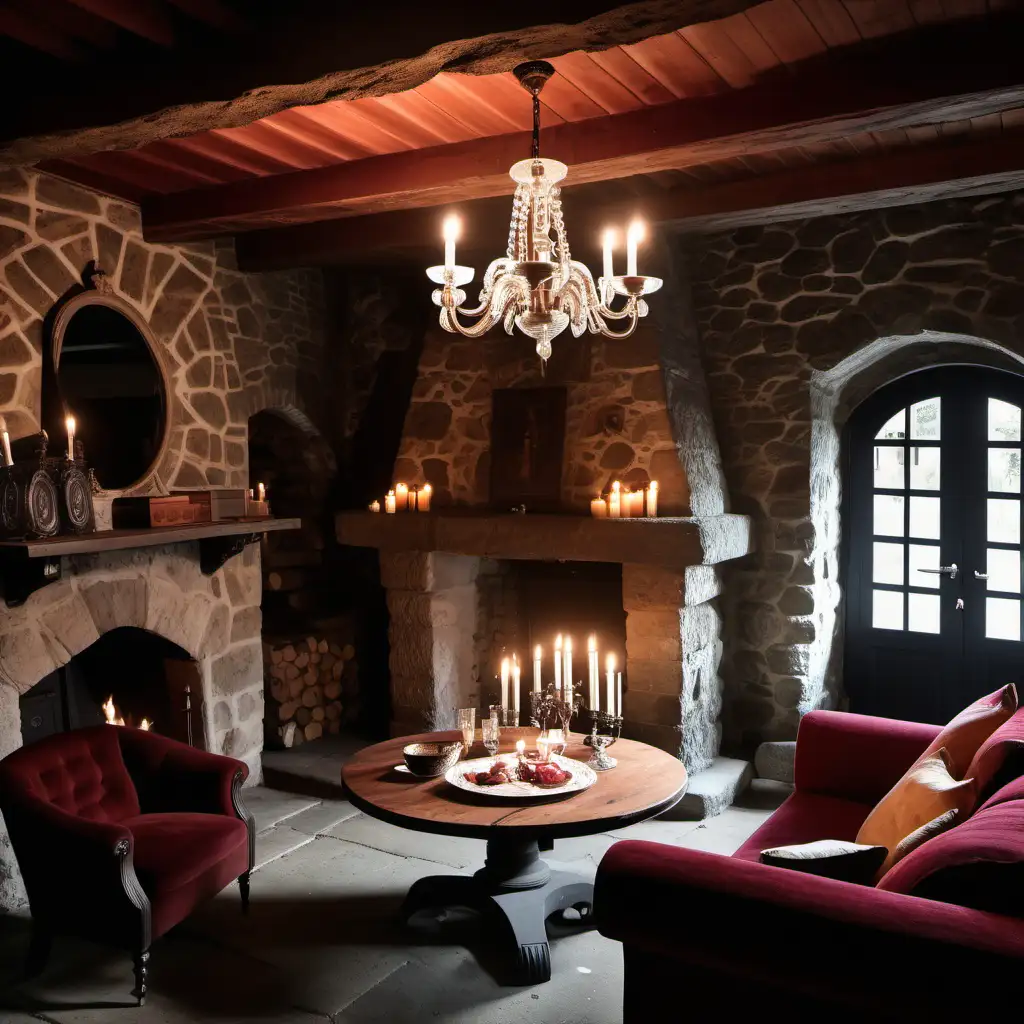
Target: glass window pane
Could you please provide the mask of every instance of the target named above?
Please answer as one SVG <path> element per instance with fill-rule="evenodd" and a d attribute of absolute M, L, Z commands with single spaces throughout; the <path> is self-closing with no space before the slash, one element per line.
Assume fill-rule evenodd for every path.
<path fill-rule="evenodd" d="M 1020 543 L 1020 499 L 990 499 L 987 502 L 988 509 L 987 538 L 990 542 Z"/>
<path fill-rule="evenodd" d="M 1021 451 L 1017 449 L 991 448 L 988 452 L 988 491 L 1020 493 L 1021 487 L 1020 473 L 1021 469 Z"/>
<path fill-rule="evenodd" d="M 904 544 L 879 542 L 875 541 L 873 547 L 873 582 L 900 585 L 904 584 L 903 560 Z"/>
<path fill-rule="evenodd" d="M 872 605 L 872 624 L 874 628 L 900 630 L 904 629 L 903 598 L 903 593 L 896 591 L 874 590 Z"/>
<path fill-rule="evenodd" d="M 906 428 L 905 423 L 906 410 L 904 408 L 894 415 L 881 429 L 876 435 L 876 439 L 900 439 L 906 436 L 905 432 Z"/>
<path fill-rule="evenodd" d="M 1016 593 L 1020 593 L 1020 552 L 989 548 L 987 552 L 987 568 L 988 580 L 986 585 L 988 590 Z"/>
<path fill-rule="evenodd" d="M 910 536 L 928 539 L 940 539 L 940 499 L 929 497 L 910 497 Z"/>
<path fill-rule="evenodd" d="M 940 630 L 940 599 L 938 595 L 910 593 L 908 597 L 908 629 L 912 631 L 938 634 Z"/>
<path fill-rule="evenodd" d="M 940 397 L 934 397 L 910 406 L 910 438 L 915 439 L 923 439 L 938 440 L 940 436 Z"/>
<path fill-rule="evenodd" d="M 874 450 L 874 476 L 873 483 L 875 488 L 903 489 L 905 485 L 904 449 L 900 447 L 884 447 L 876 446 Z"/>
<path fill-rule="evenodd" d="M 1020 640 L 1020 613 L 1018 600 L 988 597 L 986 601 L 986 627 L 985 634 L 987 638 L 1011 640 Z"/>
<path fill-rule="evenodd" d="M 988 402 L 988 440 L 995 441 L 1020 441 L 1022 437 L 1021 432 L 1021 409 L 1016 406 L 991 397 Z"/>
<path fill-rule="evenodd" d="M 910 485 L 911 489 L 930 490 L 938 490 L 940 486 L 940 459 L 941 451 L 939 447 L 922 447 L 910 448 Z"/>
<path fill-rule="evenodd" d="M 874 497 L 874 511 L 873 534 L 883 536 L 904 536 L 904 497 L 893 495 L 876 495 Z"/>
<path fill-rule="evenodd" d="M 915 587 L 938 589 L 940 585 L 940 579 L 939 575 L 918 571 L 922 569 L 937 569 L 940 564 L 940 548 L 936 545 L 925 545 L 911 544 L 909 552 L 909 573 L 908 584 Z"/>

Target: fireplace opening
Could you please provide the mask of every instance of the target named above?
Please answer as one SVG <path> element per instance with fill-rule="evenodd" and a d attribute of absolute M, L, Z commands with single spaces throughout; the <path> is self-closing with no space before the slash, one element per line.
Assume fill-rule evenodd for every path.
<path fill-rule="evenodd" d="M 63 666 L 41 680 L 20 698 L 23 743 L 29 744 L 52 734 L 104 723 L 112 718 L 138 728 L 144 719 L 154 731 L 201 748 L 205 746 L 201 681 L 198 665 L 184 649 L 161 636 L 137 627 L 118 627 L 106 633 Z"/>
<path fill-rule="evenodd" d="M 622 599 L 622 566 L 617 563 L 529 561 L 511 561 L 484 561 L 478 579 L 478 663 L 480 667 L 482 707 L 499 701 L 500 686 L 499 676 L 501 659 L 516 653 L 522 666 L 522 719 L 527 720 L 528 692 L 532 685 L 532 658 L 536 645 L 542 647 L 542 679 L 545 685 L 553 679 L 553 644 L 558 633 L 573 638 L 573 680 L 579 685 L 586 705 L 588 676 L 587 637 L 596 636 L 599 653 L 599 670 L 603 681 L 606 655 L 614 654 L 619 670 L 625 666 L 626 617 Z M 585 720 L 576 718 L 574 728 L 586 728 Z"/>

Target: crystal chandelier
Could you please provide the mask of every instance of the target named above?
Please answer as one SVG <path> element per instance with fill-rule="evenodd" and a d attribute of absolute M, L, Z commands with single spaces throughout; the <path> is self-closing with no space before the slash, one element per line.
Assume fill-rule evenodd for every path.
<path fill-rule="evenodd" d="M 509 173 L 516 184 L 506 254 L 490 263 L 483 278 L 478 307 L 464 308 L 467 297 L 463 287 L 473 280 L 474 269 L 455 264 L 455 244 L 459 231 L 459 219 L 450 216 L 444 223 L 444 264 L 427 269 L 428 279 L 441 286 L 433 291 L 433 302 L 440 307 L 439 322 L 446 331 L 479 338 L 499 322 L 511 336 L 515 327 L 534 340 L 543 366 L 552 354 L 552 342 L 568 325 L 576 338 L 586 330 L 612 338 L 627 339 L 649 310 L 642 296 L 659 290 L 662 279 L 637 274 L 637 246 L 643 236 L 643 225 L 635 220 L 627 231 L 627 274 L 614 276 L 612 262 L 615 232 L 606 230 L 603 239 L 603 273 L 596 284 L 587 266 L 571 258 L 564 222 L 558 183 L 569 173 L 566 164 L 539 156 L 540 92 L 555 70 L 548 62 L 534 61 L 516 66 L 514 74 L 533 99 L 532 157 L 513 164 Z M 626 300 L 620 310 L 611 309 L 617 295 Z M 608 321 L 627 321 L 620 330 L 612 330 Z M 459 316 L 479 318 L 471 324 L 460 323 Z"/>

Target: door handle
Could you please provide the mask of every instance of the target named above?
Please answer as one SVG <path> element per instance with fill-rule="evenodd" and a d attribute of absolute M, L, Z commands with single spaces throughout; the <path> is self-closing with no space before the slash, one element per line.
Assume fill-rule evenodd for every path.
<path fill-rule="evenodd" d="M 941 566 L 936 569 L 918 568 L 918 572 L 933 574 L 943 574 L 948 575 L 951 580 L 957 577 L 959 570 L 956 562 L 948 566 Z"/>
<path fill-rule="evenodd" d="M 982 573 L 974 569 L 974 578 L 978 580 L 987 580 L 989 577 L 988 573 Z"/>

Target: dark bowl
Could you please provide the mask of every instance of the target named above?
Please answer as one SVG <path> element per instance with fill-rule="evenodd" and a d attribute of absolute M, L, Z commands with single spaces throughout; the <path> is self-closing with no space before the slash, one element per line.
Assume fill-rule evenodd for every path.
<path fill-rule="evenodd" d="M 411 773 L 419 777 L 429 778 L 442 775 L 459 760 L 462 750 L 462 742 L 432 742 L 414 743 L 404 747 L 403 754 L 406 765 Z"/>

